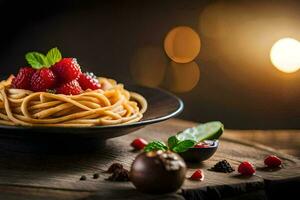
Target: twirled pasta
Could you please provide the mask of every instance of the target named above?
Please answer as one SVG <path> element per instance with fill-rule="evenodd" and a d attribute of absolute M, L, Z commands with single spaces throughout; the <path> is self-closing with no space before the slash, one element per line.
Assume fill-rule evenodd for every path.
<path fill-rule="evenodd" d="M 55 94 L 44 92 L 36 92 L 20 89 L 14 89 L 10 87 L 12 78 L 11 76 L 8 80 L 0 82 L 0 124 L 9 125 L 34 126 L 82 127 L 121 124 L 126 124 L 138 121 L 143 117 L 143 113 L 147 110 L 147 102 L 145 98 L 139 94 L 125 90 L 123 84 L 117 84 L 114 80 L 101 77 L 97 78 L 102 86 L 102 89 L 92 91 L 88 90 L 79 95 L 69 95 Z"/>

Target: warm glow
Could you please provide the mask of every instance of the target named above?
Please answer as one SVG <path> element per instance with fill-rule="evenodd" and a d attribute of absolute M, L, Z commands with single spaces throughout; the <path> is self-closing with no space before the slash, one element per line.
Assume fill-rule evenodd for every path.
<path fill-rule="evenodd" d="M 133 56 L 130 65 L 130 69 L 133 80 L 138 84 L 150 87 L 156 87 L 162 82 L 164 77 L 167 60 L 166 59 L 163 51 L 161 48 L 148 46 L 148 47 L 141 48 L 137 49 L 137 50 Z"/>
<path fill-rule="evenodd" d="M 192 90 L 198 83 L 200 78 L 200 70 L 198 64 L 195 62 L 193 62 L 182 64 L 171 61 L 167 68 L 163 85 L 165 88 L 173 92 L 179 93 L 188 92 Z"/>
<path fill-rule="evenodd" d="M 276 68 L 281 71 L 287 73 L 291 73 L 295 72 L 300 69 L 300 44 L 297 40 L 290 38 L 284 38 L 279 40 L 272 46 L 270 54 L 271 61 Z"/>
<path fill-rule="evenodd" d="M 171 30 L 167 35 L 164 42 L 164 46 L 166 53 L 167 54 L 169 58 L 178 63 L 187 63 L 192 61 L 196 58 L 199 53 L 201 45 L 199 36 L 192 28 L 185 26 L 180 26 Z"/>

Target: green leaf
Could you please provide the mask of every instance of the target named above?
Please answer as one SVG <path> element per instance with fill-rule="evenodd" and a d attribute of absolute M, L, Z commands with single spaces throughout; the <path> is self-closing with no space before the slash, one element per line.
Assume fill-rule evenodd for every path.
<path fill-rule="evenodd" d="M 190 148 L 194 146 L 196 145 L 194 144 L 198 143 L 192 140 L 185 140 L 181 142 L 180 142 L 175 146 L 173 147 L 172 151 L 177 152 L 175 153 L 180 153 L 186 151 Z"/>
<path fill-rule="evenodd" d="M 168 146 L 171 150 L 177 145 L 179 141 L 176 136 L 172 136 L 168 138 Z"/>
<path fill-rule="evenodd" d="M 51 49 L 50 49 L 47 54 L 46 56 L 48 61 L 50 65 L 53 65 L 62 59 L 62 56 L 58 48 L 56 47 Z"/>
<path fill-rule="evenodd" d="M 145 146 L 144 151 L 147 152 L 161 150 L 165 151 L 169 149 L 168 148 L 164 142 L 158 141 L 155 140 L 155 141 L 150 142 L 149 144 Z"/>
<path fill-rule="evenodd" d="M 47 59 L 43 54 L 36 52 L 30 52 L 25 55 L 25 58 L 27 61 L 32 67 L 32 68 L 36 69 L 40 69 L 44 67 L 50 67 L 50 66 Z"/>
<path fill-rule="evenodd" d="M 222 134 L 224 130 L 224 126 L 221 122 L 217 121 L 212 121 L 214 122 L 210 122 L 202 124 L 201 124 L 195 127 L 189 128 L 177 134 L 177 138 L 179 141 L 190 140 L 196 141 L 197 143 L 202 141 L 205 140 L 211 140 L 218 139 Z"/>

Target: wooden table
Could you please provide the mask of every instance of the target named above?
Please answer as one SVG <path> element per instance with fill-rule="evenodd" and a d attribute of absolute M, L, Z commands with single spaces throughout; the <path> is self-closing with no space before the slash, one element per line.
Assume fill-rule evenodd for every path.
<path fill-rule="evenodd" d="M 132 162 L 137 153 L 132 151 L 129 145 L 132 140 L 139 136 L 148 140 L 157 139 L 165 140 L 171 135 L 183 129 L 195 125 L 195 123 L 174 119 L 161 123 L 148 126 L 132 134 L 108 140 L 105 147 L 91 152 L 79 153 L 43 153 L 21 152 L 1 146 L 0 167 L 0 199 L 84 199 L 174 199 L 219 198 L 252 197 L 256 199 L 270 195 L 277 195 L 279 191 L 290 190 L 300 182 L 300 162 L 297 158 L 263 145 L 266 144 L 281 148 L 299 157 L 300 137 L 300 131 L 246 131 L 226 130 L 223 135 L 217 153 L 210 159 L 202 163 L 189 165 L 188 176 L 192 173 L 195 168 L 200 168 L 204 170 L 205 178 L 204 182 L 197 182 L 186 180 L 181 190 L 174 194 L 160 195 L 147 195 L 139 192 L 128 182 L 111 182 L 103 180 L 109 176 L 103 172 L 114 162 L 124 163 L 125 168 L 129 169 Z M 248 178 L 240 176 L 235 172 L 227 174 L 213 172 L 206 170 L 222 159 L 226 159 L 236 168 L 240 161 L 247 160 L 255 164 L 258 169 L 256 175 Z M 266 155 L 275 153 L 283 159 L 284 167 L 276 172 L 263 171 L 263 159 Z M 98 179 L 93 179 L 92 175 L 97 172 L 101 175 Z M 87 176 L 87 181 L 80 181 L 81 174 Z M 85 145 L 77 148 L 85 148 Z"/>

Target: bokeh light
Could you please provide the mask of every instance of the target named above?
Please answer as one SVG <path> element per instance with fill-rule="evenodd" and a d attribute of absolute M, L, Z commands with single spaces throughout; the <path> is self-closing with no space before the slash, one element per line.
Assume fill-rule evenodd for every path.
<path fill-rule="evenodd" d="M 227 2 L 219 1 L 218 2 L 212 3 L 205 7 L 203 11 L 201 13 L 199 20 L 199 29 L 204 36 L 210 38 L 225 38 L 234 26 L 230 24 L 232 16 L 239 16 L 240 13 L 235 14 L 232 13 L 234 12 L 236 13 L 236 10 L 233 10 L 233 7 L 229 7 Z"/>
<path fill-rule="evenodd" d="M 201 44 L 199 35 L 191 28 L 186 26 L 180 26 L 171 30 L 167 35 L 164 41 L 164 47 L 165 51 L 169 58 L 178 63 L 187 63 L 192 61 L 196 58 L 200 51 Z"/>
<path fill-rule="evenodd" d="M 270 61 L 270 50 L 274 42 L 286 35 L 293 38 L 300 38 L 300 22 L 295 16 L 298 12 L 295 6 L 280 6 L 280 4 L 271 4 L 266 1 L 261 2 L 260 6 L 253 2 L 249 1 L 244 1 L 237 3 L 231 1 L 221 0 L 212 2 L 199 13 L 199 32 L 205 42 L 205 48 L 199 57 L 205 64 L 209 63 L 215 66 L 205 68 L 206 74 L 217 73 L 223 75 L 224 79 L 223 81 L 236 82 L 235 86 L 240 87 L 247 88 L 247 90 L 254 90 L 263 94 L 268 94 L 272 93 L 274 97 L 278 93 L 285 93 L 293 88 L 295 84 L 288 86 L 283 84 L 288 84 L 286 80 L 290 80 L 297 81 L 298 73 L 297 76 L 284 76 L 276 71 Z M 278 90 L 273 90 L 275 86 Z"/>
<path fill-rule="evenodd" d="M 193 62 L 182 64 L 171 61 L 168 66 L 166 71 L 165 78 L 163 83 L 163 87 L 173 92 L 180 93 L 191 91 L 197 84 L 199 82 L 200 76 L 200 70 L 198 64 L 195 62 Z"/>
<path fill-rule="evenodd" d="M 287 73 L 291 73 L 295 72 L 300 69 L 300 42 L 292 38 L 284 38 L 279 40 L 272 46 L 270 53 L 270 57 L 271 61 L 276 68 L 281 71 Z"/>
<path fill-rule="evenodd" d="M 130 68 L 131 74 L 133 78 L 136 83 L 145 86 L 152 87 L 156 87 L 160 85 L 164 78 L 164 75 L 167 63 L 167 59 L 162 49 L 161 48 L 149 46 L 150 47 L 146 47 L 137 49 L 137 50 L 133 56 L 130 64 Z"/>

